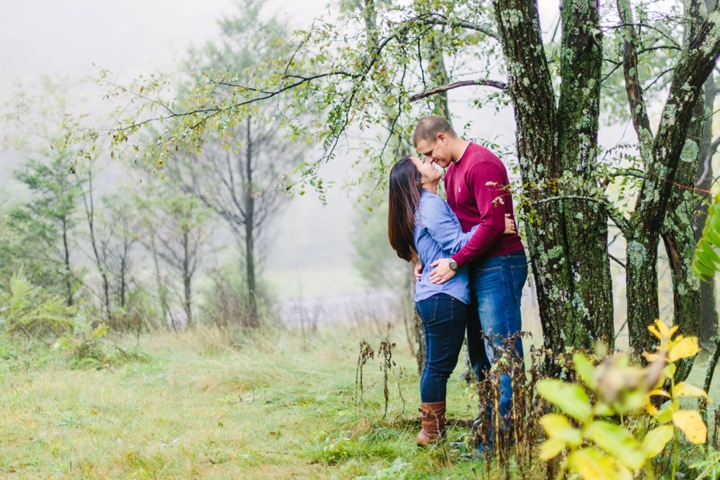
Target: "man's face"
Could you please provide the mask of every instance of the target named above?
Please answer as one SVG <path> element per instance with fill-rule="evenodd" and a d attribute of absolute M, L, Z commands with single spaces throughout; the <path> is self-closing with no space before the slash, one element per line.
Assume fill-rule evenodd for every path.
<path fill-rule="evenodd" d="M 442 132 L 436 136 L 436 141 L 432 144 L 422 139 L 418 143 L 416 147 L 419 153 L 429 161 L 434 163 L 443 168 L 447 168 L 452 161 L 451 153 L 448 144 L 447 137 Z"/>

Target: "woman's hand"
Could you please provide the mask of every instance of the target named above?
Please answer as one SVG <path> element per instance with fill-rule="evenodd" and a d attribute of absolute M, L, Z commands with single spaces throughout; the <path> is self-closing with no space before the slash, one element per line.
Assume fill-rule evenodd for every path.
<path fill-rule="evenodd" d="M 420 280 L 422 276 L 423 264 L 419 261 L 415 264 L 414 271 L 414 275 L 416 279 L 416 280 Z"/>
<path fill-rule="evenodd" d="M 505 229 L 503 233 L 506 234 L 516 234 L 516 225 L 514 220 L 512 219 L 510 214 L 505 214 Z"/>

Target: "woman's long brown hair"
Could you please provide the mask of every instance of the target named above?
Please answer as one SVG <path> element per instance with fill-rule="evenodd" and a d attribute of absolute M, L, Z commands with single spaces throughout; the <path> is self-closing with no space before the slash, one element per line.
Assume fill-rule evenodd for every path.
<path fill-rule="evenodd" d="M 410 262 L 417 257 L 417 251 L 414 242 L 415 213 L 420 201 L 422 186 L 422 176 L 408 155 L 397 162 L 390 171 L 389 184 L 389 198 L 388 231 L 390 244 L 400 258 Z"/>

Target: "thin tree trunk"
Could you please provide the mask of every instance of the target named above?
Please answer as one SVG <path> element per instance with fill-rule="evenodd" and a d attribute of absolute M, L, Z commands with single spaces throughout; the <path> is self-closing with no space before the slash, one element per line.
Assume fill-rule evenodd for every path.
<path fill-rule="evenodd" d="M 189 233 L 187 229 L 184 229 L 183 236 L 183 276 L 184 298 L 184 306 L 186 311 L 187 321 L 187 328 L 191 327 L 193 322 L 192 311 L 192 279 L 193 273 L 189 263 L 191 263 L 190 242 Z"/>
<path fill-rule="evenodd" d="M 92 175 L 92 170 L 88 169 L 88 192 L 87 197 L 83 190 L 83 201 L 85 208 L 87 222 L 96 265 L 103 281 L 103 296 L 106 318 L 110 318 L 111 311 L 110 308 L 110 290 L 108 277 L 104 263 L 99 254 L 94 227 L 94 205 Z"/>
<path fill-rule="evenodd" d="M 712 159 L 715 153 L 712 149 L 713 137 L 713 128 L 712 113 L 714 109 L 715 99 L 718 92 L 713 72 L 711 73 L 705 83 L 704 113 L 708 119 L 704 124 L 695 186 L 700 190 L 699 194 L 710 200 L 711 195 L 703 193 L 710 190 L 713 179 Z M 712 339 L 718 335 L 718 314 L 716 306 L 715 281 L 714 277 L 707 282 L 701 282 L 701 314 L 699 338 L 700 344 L 706 349 L 711 350 L 715 348 L 715 343 Z M 708 214 L 708 206 L 707 202 L 701 202 L 696 216 L 694 227 L 696 243 L 701 238 L 702 232 Z M 716 0 L 705 0 L 707 11 L 711 11 L 715 6 Z"/>
<path fill-rule="evenodd" d="M 248 304 L 249 327 L 259 327 L 259 317 L 257 308 L 255 266 L 254 243 L 254 213 L 255 201 L 253 189 L 253 167 L 252 162 L 253 156 L 251 130 L 251 121 L 248 117 L 246 124 L 247 141 L 246 150 L 246 178 L 247 186 L 245 190 L 245 258 Z"/>
<path fill-rule="evenodd" d="M 155 270 L 158 298 L 162 313 L 162 321 L 165 326 L 167 326 L 168 313 L 167 292 L 162 278 L 158 256 L 155 240 L 155 233 L 151 231 L 151 248 Z M 175 329 L 174 320 L 173 322 L 173 329 Z"/>
<path fill-rule="evenodd" d="M 67 306 L 72 306 L 74 303 L 72 287 L 70 260 L 70 252 L 69 248 L 67 220 L 63 218 L 62 223 L 62 236 L 64 252 L 65 281 L 67 293 L 67 298 L 66 302 Z"/>

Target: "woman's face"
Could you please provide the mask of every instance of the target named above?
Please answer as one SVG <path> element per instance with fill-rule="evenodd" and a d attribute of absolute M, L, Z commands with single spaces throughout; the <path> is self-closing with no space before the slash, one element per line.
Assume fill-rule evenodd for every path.
<path fill-rule="evenodd" d="M 416 157 L 411 157 L 411 159 L 420 173 L 422 177 L 422 183 L 423 187 L 428 186 L 436 186 L 441 178 L 442 174 L 439 170 L 435 168 L 432 162 L 428 161 L 424 161 Z"/>

